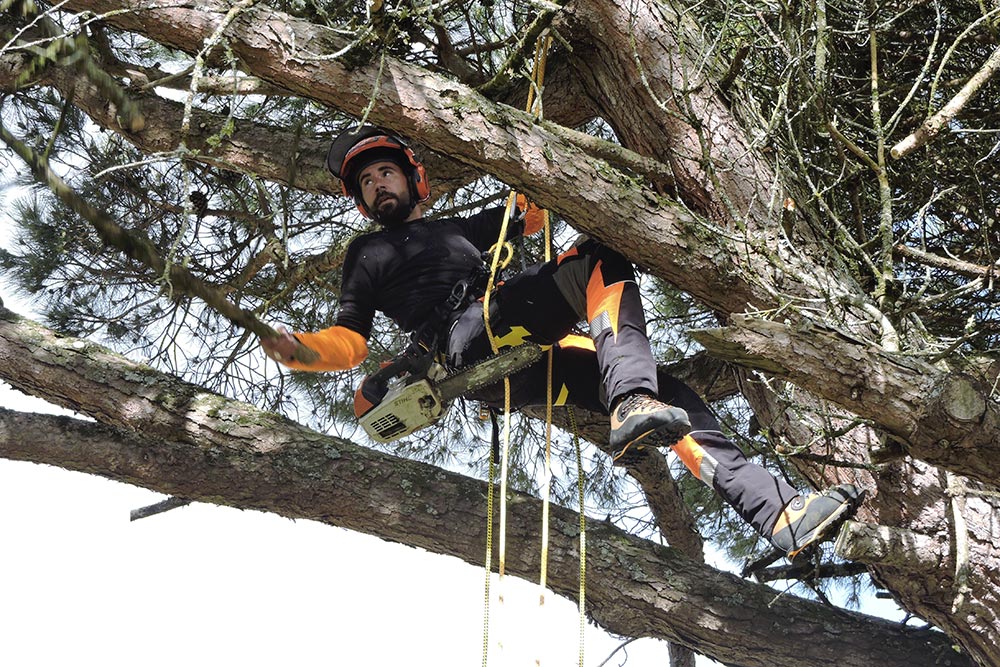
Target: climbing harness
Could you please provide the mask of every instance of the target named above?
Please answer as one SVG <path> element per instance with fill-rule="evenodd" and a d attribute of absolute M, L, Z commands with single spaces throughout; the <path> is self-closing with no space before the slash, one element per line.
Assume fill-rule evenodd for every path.
<path fill-rule="evenodd" d="M 494 354 L 467 367 L 447 370 L 439 357 L 439 344 L 446 334 L 445 329 L 459 311 L 474 302 L 486 283 L 487 272 L 484 259 L 484 265 L 471 276 L 456 283 L 450 294 L 410 336 L 410 343 L 402 353 L 363 380 L 355 395 L 355 414 L 361 426 L 372 439 L 381 442 L 391 442 L 435 423 L 443 416 L 454 399 L 488 386 L 532 364 L 541 358 L 541 348 L 532 344 L 523 345 Z M 499 254 L 501 269 L 509 263 L 514 253 L 510 242 L 496 245 L 489 252 Z"/>

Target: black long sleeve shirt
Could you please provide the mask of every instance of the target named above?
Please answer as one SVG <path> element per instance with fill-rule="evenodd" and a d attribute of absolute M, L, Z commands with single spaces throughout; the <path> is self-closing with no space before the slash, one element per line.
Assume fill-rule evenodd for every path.
<path fill-rule="evenodd" d="M 466 218 L 454 218 L 431 221 L 417 220 L 403 223 L 359 237 L 349 244 L 345 259 L 339 311 L 336 323 L 359 333 L 367 339 L 370 335 L 374 313 L 379 310 L 392 319 L 406 332 L 413 331 L 430 317 L 436 307 L 447 299 L 458 282 L 471 276 L 483 265 L 482 253 L 490 249 L 498 238 L 505 207 L 495 207 Z M 523 225 L 511 223 L 506 237 L 510 238 L 521 233 Z"/>

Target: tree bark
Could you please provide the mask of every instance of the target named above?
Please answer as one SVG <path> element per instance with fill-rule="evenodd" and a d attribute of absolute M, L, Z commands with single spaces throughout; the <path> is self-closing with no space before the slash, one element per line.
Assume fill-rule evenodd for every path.
<path fill-rule="evenodd" d="M 589 156 L 524 113 L 484 99 L 463 85 L 387 57 L 382 85 L 372 94 L 370 82 L 378 80 L 377 66 L 348 68 L 338 60 L 316 60 L 317 55 L 343 48 L 343 40 L 323 28 L 258 5 L 241 13 L 226 33 L 231 46 L 251 73 L 306 97 L 352 113 L 360 113 L 375 95 L 370 120 L 399 130 L 468 165 L 514 184 L 542 205 L 560 212 L 582 231 L 597 237 L 724 314 L 778 306 L 785 295 L 824 295 L 834 299 L 863 293 L 828 261 L 811 262 L 810 257 L 836 257 L 802 225 L 795 248 L 757 205 L 741 221 L 742 244 L 728 238 L 729 232 L 718 224 L 627 180 L 624 174 Z M 212 0 L 181 8 L 163 0 L 108 17 L 108 22 L 194 54 L 198 52 L 228 8 Z M 934 460 L 939 465 L 955 466 L 956 473 L 982 475 L 985 464 L 971 462 L 959 469 L 955 459 L 995 461 L 996 440 L 973 419 L 951 419 L 948 442 L 961 442 Z M 736 120 L 721 107 L 711 105 L 711 117 L 718 126 L 713 146 L 737 141 Z M 69 0 L 67 8 L 103 13 L 129 4 L 109 0 Z M 826 354 L 831 367 L 848 367 L 854 360 L 836 346 Z M 921 430 L 913 435 L 928 442 L 919 452 L 937 452 L 942 438 Z M 860 354 L 881 355 L 882 347 L 869 343 Z M 850 403 L 841 392 L 823 396 L 840 404 Z M 989 425 L 995 421 L 995 405 L 988 404 Z M 718 266 L 734 266 L 740 270 L 720 272 Z M 863 375 L 857 381 L 863 386 L 873 379 Z M 877 424 L 888 415 L 882 410 L 875 418 Z M 594 9 L 589 2 L 580 2 L 578 6 Z M 753 174 L 762 168 L 759 162 L 753 165 Z"/>
<path fill-rule="evenodd" d="M 668 3 L 635 3 L 626 7 L 614 3 L 574 2 L 567 21 L 592 38 L 592 47 L 573 50 L 580 76 L 594 96 L 607 100 L 601 109 L 627 146 L 671 162 L 680 197 L 695 210 L 744 241 L 751 260 L 733 265 L 721 256 L 717 273 L 767 281 L 775 270 L 775 299 L 805 294 L 837 327 L 830 329 L 781 308 L 776 311 L 787 324 L 767 321 L 773 315 L 726 317 L 725 344 L 737 347 L 737 355 L 706 344 L 713 355 L 743 365 L 747 346 L 755 360 L 745 365 L 765 371 L 745 394 L 772 442 L 786 442 L 816 460 L 788 459 L 819 488 L 843 481 L 858 483 L 875 497 L 860 512 L 867 520 L 932 536 L 942 567 L 929 577 L 886 564 L 872 564 L 873 575 L 907 609 L 933 622 L 963 644 L 983 664 L 999 663 L 997 624 L 998 558 L 985 545 L 997 543 L 996 473 L 987 470 L 997 458 L 987 441 L 997 441 L 996 404 L 986 384 L 940 363 L 930 364 L 921 357 L 895 353 L 872 341 L 892 338 L 895 332 L 881 328 L 877 308 L 853 298 L 865 292 L 852 283 L 845 267 L 829 266 L 836 279 L 810 283 L 781 252 L 786 245 L 817 266 L 837 254 L 812 234 L 806 219 L 797 215 L 781 221 L 788 236 L 775 235 L 778 221 L 768 215 L 768 202 L 782 202 L 785 193 L 770 186 L 778 180 L 728 106 L 715 95 L 711 72 L 697 82 L 690 77 L 704 65 L 687 59 L 704 53 L 700 32 L 684 11 L 677 11 Z M 944 471 L 914 462 L 897 462 L 874 469 L 868 451 L 883 444 L 886 431 L 912 455 L 978 479 L 985 487 L 972 482 L 958 512 L 948 503 Z M 778 394 L 768 386 L 784 387 L 772 374 L 796 384 Z M 818 437 L 839 428 L 846 432 L 835 440 Z M 821 461 L 837 461 L 869 468 L 843 467 Z M 643 81 L 643 85 L 621 86 L 620 81 Z M 964 586 L 976 593 L 962 595 Z M 773 337 L 758 332 L 781 332 Z"/>
<path fill-rule="evenodd" d="M 784 453 L 817 489 L 837 483 L 853 483 L 868 491 L 868 498 L 858 512 L 857 520 L 876 525 L 888 534 L 916 536 L 911 540 L 882 541 L 881 546 L 888 553 L 883 561 L 865 558 L 874 581 L 888 590 L 901 607 L 934 624 L 960 643 L 980 665 L 1000 665 L 1000 604 L 997 597 L 1000 590 L 1000 561 L 995 546 L 1000 538 L 997 521 L 1000 504 L 995 488 L 967 480 L 950 486 L 947 471 L 905 457 L 877 465 L 870 460 L 870 452 L 883 445 L 875 432 L 826 404 L 816 402 L 795 387 L 747 373 L 742 391 L 757 408 L 758 421 L 773 443 L 786 443 Z M 815 436 L 818 432 L 840 429 L 847 432 L 834 440 Z M 918 541 L 920 557 L 909 563 Z M 931 559 L 938 564 L 934 569 L 925 567 Z M 962 501 L 956 510 L 953 496 Z M 840 461 L 853 464 L 846 468 Z"/>
<path fill-rule="evenodd" d="M 430 466 L 377 453 L 341 439 L 313 432 L 280 416 L 227 399 L 125 359 L 91 343 L 59 336 L 3 310 L 0 322 L 0 369 L 14 387 L 98 419 L 98 423 L 0 410 L 0 456 L 35 461 L 101 475 L 190 499 L 313 519 L 478 563 L 485 543 L 485 483 Z M 646 542 L 601 522 L 591 522 L 588 528 L 588 608 L 593 619 L 612 632 L 629 636 L 653 636 L 682 644 L 710 657 L 731 664 L 789 667 L 802 664 L 837 666 L 900 665 L 970 664 L 939 633 L 910 631 L 892 623 L 800 600 L 694 563 L 672 549 Z M 533 577 L 537 571 L 539 500 L 512 494 L 508 519 L 508 571 L 515 576 Z M 549 581 L 554 591 L 572 598 L 578 591 L 576 558 L 579 523 L 577 514 L 556 506 L 551 511 Z"/>
<path fill-rule="evenodd" d="M 693 332 L 693 337 L 715 356 L 747 368 L 757 369 L 791 382 L 817 396 L 828 398 L 856 415 L 876 424 L 900 443 L 912 456 L 994 486 L 1000 444 L 995 435 L 1000 427 L 1000 407 L 990 395 L 990 388 L 971 375 L 945 371 L 914 356 L 885 351 L 835 328 L 820 323 L 800 322 L 798 326 L 734 315 L 726 328 Z"/>
<path fill-rule="evenodd" d="M 940 549 L 934 540 L 929 536 L 911 531 L 870 524 L 848 521 L 844 525 L 838 536 L 835 548 L 837 555 L 852 561 L 877 565 L 893 565 L 914 573 L 926 574 L 932 572 L 941 566 Z"/>
<path fill-rule="evenodd" d="M 735 313 L 758 311 L 759 319 L 735 318 L 716 340 L 723 350 L 752 366 L 797 381 L 825 399 L 865 417 L 860 428 L 846 428 L 854 418 L 795 388 L 794 404 L 786 399 L 784 383 L 761 375 L 743 390 L 769 433 L 815 455 L 836 458 L 867 469 L 845 468 L 790 457 L 818 487 L 836 481 L 859 481 L 874 496 L 861 511 L 864 520 L 929 536 L 938 546 L 943 566 L 936 577 L 919 576 L 888 564 L 873 565 L 874 576 L 890 588 L 905 607 L 938 624 L 982 664 L 999 664 L 996 534 L 996 404 L 990 395 L 967 377 L 911 355 L 888 353 L 880 343 L 879 315 L 828 246 L 799 217 L 779 218 L 772 203 L 783 201 L 773 169 L 710 83 L 685 78 L 697 68 L 683 57 L 700 38 L 687 15 L 660 1 L 620 6 L 600 0 L 578 0 L 567 7 L 565 21 L 581 46 L 571 58 L 591 98 L 629 146 L 669 163 L 675 173 L 671 184 L 652 189 L 572 143 L 556 128 L 476 95 L 470 88 L 388 57 L 379 87 L 378 66 L 353 66 L 315 56 L 339 50 L 346 43 L 329 30 L 260 6 L 242 12 L 225 36 L 249 72 L 322 104 L 357 115 L 372 101 L 371 121 L 390 126 L 475 170 L 492 172 L 656 274 L 688 292 L 726 318 Z M 191 53 L 199 52 L 230 6 L 211 0 L 180 7 L 165 2 L 123 3 L 107 0 L 69 0 L 67 8 L 101 12 L 128 6 L 132 11 L 107 17 L 107 22 Z M 884 430 L 914 455 L 982 481 L 964 479 L 949 485 L 944 471 L 909 459 L 876 466 L 868 455 Z M 151 437 L 174 438 L 199 424 L 149 410 Z M 117 395 L 121 405 L 147 410 L 147 400 L 130 386 Z M 837 329 L 817 328 L 800 314 L 806 308 L 829 314 Z M 830 441 L 816 438 L 833 423 L 847 433 Z M 196 418 L 205 408 L 194 393 L 190 397 Z M 86 406 L 97 399 L 82 393 L 72 399 Z M 685 204 L 663 198 L 657 192 L 671 192 Z M 621 86 L 639 80 L 645 74 L 649 85 Z M 104 417 L 117 425 L 117 410 Z"/>

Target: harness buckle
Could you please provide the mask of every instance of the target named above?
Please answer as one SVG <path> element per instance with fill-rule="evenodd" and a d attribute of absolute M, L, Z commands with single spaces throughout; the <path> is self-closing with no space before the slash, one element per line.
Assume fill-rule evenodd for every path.
<path fill-rule="evenodd" d="M 462 305 L 469 293 L 470 287 L 470 281 L 464 279 L 457 282 L 454 286 L 451 293 L 445 303 L 445 313 L 448 314 L 457 309 Z"/>

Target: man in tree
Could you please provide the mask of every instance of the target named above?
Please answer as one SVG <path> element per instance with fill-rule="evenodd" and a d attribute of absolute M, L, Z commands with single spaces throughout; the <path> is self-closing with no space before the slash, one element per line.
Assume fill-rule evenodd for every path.
<path fill-rule="evenodd" d="M 721 495 L 748 523 L 790 557 L 822 538 L 855 510 L 861 497 L 851 484 L 804 496 L 748 459 L 725 435 L 701 398 L 685 384 L 673 378 L 659 386 L 633 266 L 623 256 L 591 239 L 583 239 L 552 261 L 539 263 L 502 282 L 492 296 L 488 321 L 492 344 L 480 299 L 485 291 L 484 253 L 499 239 L 504 207 L 492 208 L 466 218 L 424 221 L 422 205 L 431 194 L 424 167 L 400 138 L 378 128 L 365 126 L 344 131 L 332 144 L 326 163 L 365 216 L 381 224 L 382 229 L 353 240 L 344 261 L 339 314 L 334 326 L 316 333 L 288 333 L 260 342 L 267 355 L 291 368 L 310 371 L 343 370 L 357 366 L 368 356 L 367 342 L 376 310 L 381 311 L 425 345 L 443 354 L 449 367 L 469 366 L 499 349 L 528 341 L 554 346 L 553 385 L 556 405 L 570 404 L 611 415 L 610 441 L 616 464 L 625 465 L 644 455 L 646 445 L 671 447 L 695 476 Z M 512 401 L 519 407 L 545 403 L 546 365 L 536 364 L 512 376 Z M 526 204 L 524 218 L 511 226 L 507 237 L 538 232 L 543 220 L 540 209 Z M 590 341 L 569 334 L 582 319 L 590 324 Z M 491 401 L 488 389 L 473 397 Z M 306 348 L 315 359 L 304 361 Z"/>

